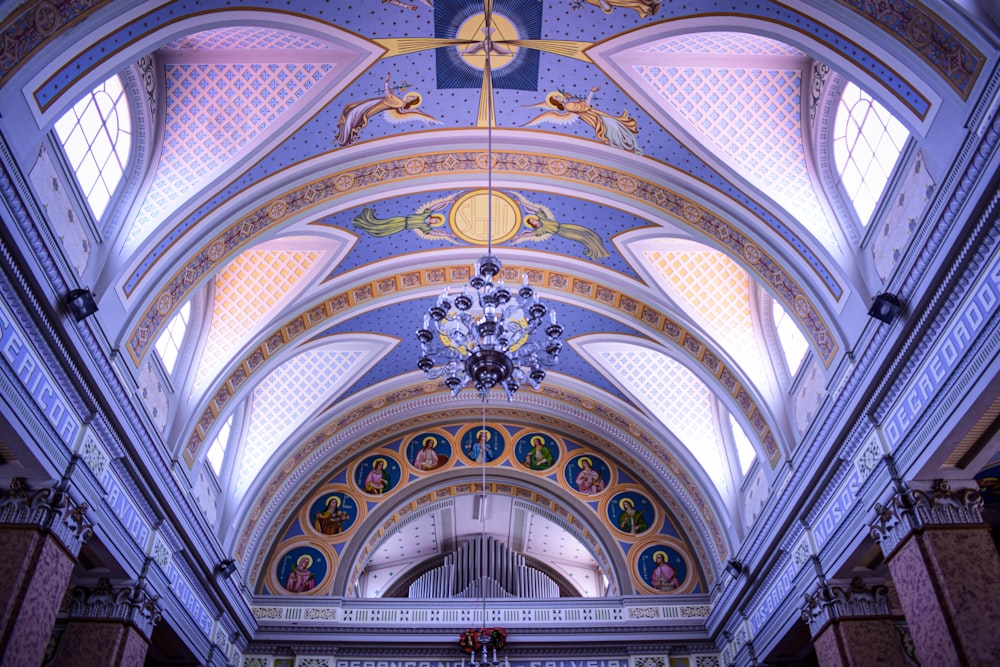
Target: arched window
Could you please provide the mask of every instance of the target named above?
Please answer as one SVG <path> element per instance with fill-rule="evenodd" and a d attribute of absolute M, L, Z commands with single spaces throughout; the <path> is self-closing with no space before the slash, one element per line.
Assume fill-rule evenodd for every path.
<path fill-rule="evenodd" d="M 756 458 L 756 453 L 751 442 L 739 422 L 730 414 L 729 419 L 730 425 L 740 464 L 741 473 L 745 476 Z"/>
<path fill-rule="evenodd" d="M 848 83 L 843 91 L 835 120 L 833 145 L 835 162 L 843 188 L 852 202 L 862 225 L 867 225 L 871 218 L 909 135 L 904 126 L 886 109 L 854 84 Z"/>
<path fill-rule="evenodd" d="M 230 434 L 233 417 L 231 414 L 223 425 L 208 451 L 207 458 L 217 477 L 221 472 Z"/>
<path fill-rule="evenodd" d="M 123 175 L 131 151 L 131 118 L 128 104 L 120 78 L 116 75 L 98 86 L 58 120 L 54 127 L 70 165 L 96 219 L 101 219 Z"/>
<path fill-rule="evenodd" d="M 191 307 L 190 301 L 187 301 L 169 323 L 164 331 L 156 341 L 155 348 L 168 375 L 172 375 L 178 357 L 181 344 L 188 326 Z"/>
<path fill-rule="evenodd" d="M 776 300 L 772 300 L 772 314 L 775 326 L 788 369 L 790 375 L 794 377 L 797 372 L 808 349 L 808 343 L 795 322 Z"/>

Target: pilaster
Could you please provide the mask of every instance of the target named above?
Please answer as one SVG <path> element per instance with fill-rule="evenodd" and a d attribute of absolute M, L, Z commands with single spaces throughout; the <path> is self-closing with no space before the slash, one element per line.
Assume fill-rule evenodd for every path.
<path fill-rule="evenodd" d="M 51 663 L 52 667 L 142 667 L 153 628 L 160 618 L 159 597 L 150 595 L 141 584 L 113 586 L 109 579 L 100 579 L 94 587 L 75 587 L 68 611 L 69 622 L 60 639 Z"/>
<path fill-rule="evenodd" d="M 65 491 L 58 488 L 29 489 L 23 479 L 15 478 L 7 490 L 0 491 L 0 667 L 40 664 L 81 545 L 92 533 L 92 527 L 86 518 L 87 504 L 76 504 Z"/>
<path fill-rule="evenodd" d="M 937 481 L 927 490 L 901 489 L 886 506 L 876 505 L 877 519 L 870 532 L 882 549 L 912 634 L 917 656 L 922 664 L 943 667 L 965 665 L 1000 665 L 1000 635 L 996 631 L 1000 618 L 996 600 L 1000 598 L 1000 558 L 990 536 L 989 527 L 981 519 L 982 498 L 974 487 L 953 491 L 946 481 Z"/>
<path fill-rule="evenodd" d="M 907 663 L 888 599 L 888 588 L 880 583 L 870 586 L 857 577 L 847 585 L 837 585 L 827 582 L 820 584 L 815 592 L 807 597 L 802 616 L 809 626 L 820 667 L 865 667 L 870 666 L 905 667 Z"/>

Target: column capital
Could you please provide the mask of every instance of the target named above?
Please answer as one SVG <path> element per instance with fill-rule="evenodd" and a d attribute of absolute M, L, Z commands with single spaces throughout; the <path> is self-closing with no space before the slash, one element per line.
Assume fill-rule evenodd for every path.
<path fill-rule="evenodd" d="M 888 597 L 888 588 L 881 584 L 869 585 L 860 578 L 854 578 L 849 583 L 839 584 L 824 582 L 819 585 L 814 593 L 805 596 L 805 603 L 802 609 L 802 618 L 809 626 L 814 639 L 826 625 L 836 620 L 848 618 L 860 618 L 891 615 Z"/>
<path fill-rule="evenodd" d="M 68 612 L 69 618 L 77 620 L 113 620 L 134 625 L 148 640 L 156 623 L 161 619 L 161 610 L 159 606 L 159 596 L 149 594 L 142 585 L 129 584 L 114 586 L 108 578 L 100 578 L 93 587 L 78 586 L 72 590 L 72 599 L 69 603 Z"/>
<path fill-rule="evenodd" d="M 27 526 L 49 531 L 54 534 L 70 554 L 76 559 L 83 544 L 93 533 L 93 524 L 85 517 L 89 507 L 86 502 L 76 503 L 66 491 L 56 487 L 45 487 L 34 490 L 29 488 L 24 478 L 14 477 L 8 489 L 0 489 L 0 525 L 15 526 Z"/>
<path fill-rule="evenodd" d="M 968 525 L 983 524 L 982 513 L 983 501 L 977 488 L 968 488 L 952 490 L 948 480 L 937 480 L 926 490 L 905 488 L 892 497 L 886 505 L 875 504 L 876 520 L 871 526 L 870 533 L 873 539 L 880 544 L 883 554 L 887 556 L 912 532 L 934 525 Z"/>

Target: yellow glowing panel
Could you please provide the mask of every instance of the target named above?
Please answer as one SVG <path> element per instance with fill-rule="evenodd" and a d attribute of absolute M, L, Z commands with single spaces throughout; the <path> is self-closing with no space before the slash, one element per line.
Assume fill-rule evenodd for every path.
<path fill-rule="evenodd" d="M 661 249 L 646 249 L 642 255 L 653 269 L 658 279 L 668 293 L 685 308 L 713 339 L 719 342 L 754 382 L 764 387 L 768 386 L 767 375 L 764 371 L 763 356 L 754 330 L 749 301 L 749 276 L 745 270 L 723 253 L 706 249 L 674 249 L 665 246 Z"/>
<path fill-rule="evenodd" d="M 281 303 L 303 279 L 321 256 L 322 252 L 259 249 L 245 252 L 240 255 L 216 276 L 214 305 L 211 325 L 194 386 L 195 391 L 200 390 L 225 364 L 255 330 L 258 323 Z"/>

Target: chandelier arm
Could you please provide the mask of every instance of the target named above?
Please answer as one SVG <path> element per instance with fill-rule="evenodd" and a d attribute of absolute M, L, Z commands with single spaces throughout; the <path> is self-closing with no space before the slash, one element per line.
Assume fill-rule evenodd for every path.
<path fill-rule="evenodd" d="M 484 403 L 495 386 L 500 385 L 510 401 L 523 382 L 538 390 L 546 374 L 542 367 L 555 365 L 562 347 L 562 326 L 556 324 L 555 311 L 547 306 L 529 283 L 527 273 L 522 274 L 522 284 L 514 290 L 508 289 L 500 277 L 502 262 L 493 254 L 494 190 L 494 162 L 493 139 L 495 120 L 495 95 L 492 84 L 493 24 L 493 0 L 484 0 L 483 44 L 485 53 L 483 97 L 486 109 L 487 147 L 487 225 L 486 254 L 475 263 L 473 274 L 462 292 L 450 298 L 447 287 L 425 316 L 423 328 L 416 330 L 422 353 L 417 365 L 430 379 L 445 378 L 445 384 L 455 395 L 469 384 L 475 387 Z M 550 325 L 542 326 L 546 314 L 550 319 Z M 544 334 L 547 340 L 534 340 Z"/>

